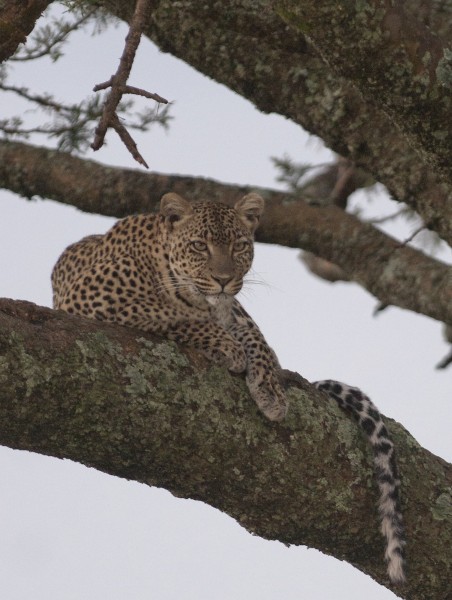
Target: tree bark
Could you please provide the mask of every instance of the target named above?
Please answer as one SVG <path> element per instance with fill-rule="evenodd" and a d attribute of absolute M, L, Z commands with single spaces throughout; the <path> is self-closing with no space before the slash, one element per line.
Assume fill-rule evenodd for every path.
<path fill-rule="evenodd" d="M 25 43 L 26 38 L 33 29 L 37 20 L 45 9 L 51 4 L 53 0 L 9 0 L 5 2 L 0 2 L 0 63 L 6 60 L 15 53 L 19 44 Z"/>
<path fill-rule="evenodd" d="M 209 364 L 196 353 L 132 330 L 85 320 L 25 303 L 2 300 L 0 304 L 0 444 L 73 460 L 111 474 L 166 488 L 177 496 L 199 499 L 229 514 L 250 531 L 262 537 L 314 547 L 349 562 L 389 588 L 383 561 L 369 448 L 354 425 L 310 385 L 290 392 L 291 406 L 287 422 L 272 425 L 262 417 L 251 402 L 242 378 Z M 331 147 L 378 177 L 397 199 L 408 202 L 444 240 L 452 241 L 452 179 L 450 165 L 450 56 L 445 49 L 450 30 L 442 27 L 440 40 L 409 21 L 397 24 L 398 9 L 376 0 L 367 3 L 368 13 L 352 12 L 364 3 L 343 2 L 344 19 L 337 20 L 338 3 L 281 1 L 269 2 L 198 3 L 155 0 L 146 33 L 158 44 L 254 102 L 263 111 L 281 113 L 322 138 Z M 334 262 L 383 301 L 416 310 L 452 324 L 451 270 L 331 207 L 319 210 L 267 189 L 268 208 L 258 240 L 305 248 Z M 163 191 L 174 190 L 193 198 L 198 194 L 231 201 L 249 189 L 203 180 L 114 170 L 49 151 L 1 143 L 2 158 L 19 149 L 22 158 L 0 160 L 1 178 L 23 196 L 60 197 L 87 210 L 120 216 L 132 212 L 130 190 L 137 190 L 137 210 L 154 209 Z M 403 509 L 407 526 L 408 584 L 394 593 L 409 600 L 451 600 L 452 467 L 420 447 L 399 424 L 388 422 L 398 451 L 403 490 Z M 0 6 L 0 61 L 10 56 L 32 28 L 40 11 L 51 2 L 27 2 Z M 130 18 L 133 2 L 104 1 L 121 18 Z M 39 157 L 33 169 L 23 169 L 24 161 Z M 363 35 L 378 25 L 378 40 Z M 397 82 L 393 95 L 386 93 L 386 83 Z M 72 187 L 73 167 L 83 174 Z M 422 107 L 421 121 L 415 116 L 414 105 Z M 94 187 L 101 180 L 103 201 Z M 382 53 L 375 62 L 375 40 Z M 380 44 L 385 34 L 393 44 Z M 415 85 L 408 75 L 414 66 Z M 310 41 L 302 34 L 308 24 Z M 327 22 L 329 39 L 322 39 Z M 411 43 L 419 38 L 422 51 Z M 349 56 L 356 43 L 360 52 Z"/>
<path fill-rule="evenodd" d="M 325 61 L 336 72 L 354 85 L 368 102 L 377 104 L 407 138 L 411 146 L 447 180 L 452 182 L 452 170 L 450 160 L 452 149 L 452 130 L 450 119 L 452 112 L 452 50 L 427 27 L 406 12 L 401 2 L 388 2 L 384 0 L 371 0 L 365 3 L 358 3 L 349 0 L 338 4 L 329 0 L 305 0 L 301 3 L 295 0 L 283 0 L 276 4 L 276 11 L 296 30 L 306 34 Z"/>
<path fill-rule="evenodd" d="M 266 209 L 256 236 L 257 241 L 305 249 L 340 266 L 350 278 L 365 288 L 383 303 L 393 305 L 424 314 L 445 323 L 452 323 L 452 268 L 409 247 L 403 246 L 371 225 L 363 223 L 336 207 L 315 207 L 273 190 L 253 188 L 266 199 Z M 157 211 L 162 194 L 172 191 L 196 200 L 208 198 L 233 204 L 243 195 L 251 191 L 250 187 L 229 185 L 206 179 L 143 172 L 108 167 L 59 152 L 18 143 L 0 142 L 0 185 L 25 197 L 38 195 L 76 206 L 84 211 L 119 217 L 138 212 Z"/>
<path fill-rule="evenodd" d="M 428 158 L 437 150 L 444 156 L 450 156 L 451 104 L 447 76 L 449 69 L 446 47 L 451 35 L 450 12 L 442 3 L 412 3 L 406 9 L 421 22 L 399 28 L 400 43 L 412 40 L 418 29 L 425 39 L 426 25 L 437 29 L 441 37 L 432 42 L 436 49 L 443 48 L 443 62 L 439 71 L 444 84 L 437 89 L 442 102 L 438 113 L 430 89 L 430 112 L 424 116 L 422 127 L 410 126 L 415 133 L 436 140 L 437 144 L 415 143 L 416 151 L 409 144 L 404 133 L 394 126 L 394 114 L 388 117 L 386 94 L 368 94 L 365 100 L 355 87 L 369 88 L 367 73 L 373 73 L 375 52 L 367 46 L 359 53 L 350 52 L 347 33 L 353 28 L 359 36 L 363 29 L 359 14 L 348 15 L 350 19 L 335 20 L 334 43 L 327 46 L 325 56 L 331 62 L 329 54 L 349 56 L 356 62 L 344 60 L 351 70 L 341 76 L 326 63 L 301 32 L 300 17 L 295 15 L 299 3 L 287 2 L 277 4 L 275 9 L 269 2 L 212 3 L 199 10 L 197 3 L 156 0 L 152 3 L 152 14 L 145 33 L 164 50 L 170 52 L 252 101 L 261 111 L 281 113 L 324 140 L 327 145 L 375 175 L 388 189 L 395 198 L 408 204 L 419 213 L 429 228 L 436 231 L 445 240 L 452 244 L 452 186 L 450 177 L 444 175 L 440 161 L 436 161 L 437 169 Z M 395 40 L 385 48 L 386 68 L 382 76 L 397 80 L 400 49 Z M 317 16 L 326 9 L 336 11 L 336 4 L 303 3 L 308 15 L 307 22 L 319 26 L 328 21 Z M 114 14 L 126 20 L 131 18 L 134 5 L 123 0 L 104 0 L 103 4 Z M 395 92 L 401 96 L 397 122 L 404 127 L 404 88 L 397 86 Z M 417 58 L 417 44 L 408 44 L 404 54 L 405 68 L 409 68 L 411 47 Z M 388 8 L 390 23 L 397 21 L 397 10 Z M 446 114 L 439 133 L 436 114 Z M 376 0 L 370 4 L 369 18 L 377 18 L 372 6 L 378 4 Z M 418 94 L 425 83 L 421 81 L 415 90 Z M 316 40 L 323 40 L 323 33 L 319 30 Z M 351 10 L 356 4 L 346 3 L 347 10 Z M 435 117 L 431 123 L 427 120 L 428 115 Z M 4 58 L 13 52 L 4 51 Z"/>
<path fill-rule="evenodd" d="M 7 446 L 73 460 L 108 473 L 170 490 L 176 496 L 201 500 L 232 516 L 249 531 L 266 539 L 277 539 L 286 544 L 308 545 L 354 565 L 389 588 L 382 557 L 384 548 L 375 507 L 377 491 L 373 482 L 370 449 L 353 422 L 306 382 L 304 390 L 289 390 L 291 404 L 287 420 L 281 424 L 270 424 L 251 402 L 242 376 L 233 376 L 222 368 L 211 365 L 194 351 L 183 351 L 174 344 L 125 328 L 82 319 L 28 303 L 0 300 L 0 443 Z M 388 425 L 396 445 L 403 489 L 403 510 L 407 528 L 408 584 L 393 591 L 400 597 L 415 600 L 450 600 L 450 582 L 452 578 L 451 515 L 452 466 L 425 450 L 399 425 L 390 420 Z"/>
<path fill-rule="evenodd" d="M 199 9 L 198 3 L 156 0 L 145 34 L 164 51 L 172 54 L 251 101 L 263 112 L 274 112 L 287 117 L 308 131 L 322 138 L 326 145 L 371 173 L 386 186 L 395 199 L 405 202 L 418 212 L 428 226 L 452 244 L 452 179 L 427 159 L 427 151 L 420 153 L 410 145 L 405 134 L 395 124 L 393 116 L 389 117 L 384 97 L 375 94 L 365 99 L 357 89 L 357 82 L 340 75 L 327 64 L 300 30 L 300 19 L 291 19 L 288 6 L 294 9 L 300 2 L 275 3 L 246 0 L 230 3 L 210 2 Z M 330 54 L 351 53 L 347 39 L 348 28 L 357 24 L 359 15 L 352 16 L 353 23 L 337 22 L 334 41 L 329 47 Z M 441 93 L 445 103 L 446 118 L 441 124 L 445 154 L 450 153 L 451 107 L 450 88 Z M 371 47 L 359 55 L 361 62 L 353 71 L 361 74 L 361 87 L 368 85 L 367 73 L 372 72 L 375 55 Z M 105 7 L 121 19 L 129 20 L 132 12 L 131 4 L 122 0 L 104 0 Z M 397 46 L 393 43 L 387 52 L 393 52 L 395 59 L 388 66 L 388 77 L 396 78 L 398 73 Z M 438 136 L 437 121 L 430 123 L 426 117 L 422 124 L 430 137 Z M 307 24 L 323 11 L 323 3 L 311 2 L 309 6 L 312 13 Z M 339 11 L 337 3 L 331 3 L 332 11 Z M 442 21 L 434 15 L 431 19 L 435 24 Z M 325 17 L 323 27 L 329 27 L 330 21 Z"/>

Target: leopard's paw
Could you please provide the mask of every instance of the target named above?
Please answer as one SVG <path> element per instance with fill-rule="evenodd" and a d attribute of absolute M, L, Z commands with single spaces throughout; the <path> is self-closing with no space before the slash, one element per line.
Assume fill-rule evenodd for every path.
<path fill-rule="evenodd" d="M 260 379 L 247 377 L 247 382 L 250 392 L 258 407 L 269 420 L 274 421 L 282 421 L 286 416 L 288 409 L 288 405 L 286 395 L 281 387 L 276 373 L 271 373 Z"/>

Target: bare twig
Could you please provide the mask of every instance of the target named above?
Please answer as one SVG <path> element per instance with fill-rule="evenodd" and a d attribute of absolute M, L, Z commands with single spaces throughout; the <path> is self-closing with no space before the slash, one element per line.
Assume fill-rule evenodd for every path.
<path fill-rule="evenodd" d="M 134 158 L 138 162 L 147 168 L 148 166 L 138 151 L 136 144 L 118 118 L 116 112 L 117 107 L 124 93 L 134 93 L 149 97 L 159 102 L 164 101 L 161 97 L 126 85 L 140 40 L 143 29 L 149 12 L 150 0 L 137 0 L 133 17 L 131 22 L 124 49 L 117 72 L 109 80 L 94 87 L 94 91 L 111 88 L 110 92 L 104 105 L 103 113 L 95 132 L 95 137 L 91 146 L 94 151 L 102 147 L 108 127 L 114 128 Z"/>
<path fill-rule="evenodd" d="M 140 164 L 147 168 L 149 168 L 147 163 L 138 151 L 137 146 L 135 142 L 126 129 L 119 120 L 118 116 L 114 113 L 110 121 L 111 126 L 118 134 L 120 138 L 123 142 L 135 160 Z"/>
<path fill-rule="evenodd" d="M 377 305 L 374 309 L 372 314 L 373 314 L 374 317 L 378 316 L 379 313 L 387 309 L 389 305 L 389 304 L 380 302 Z"/>
<path fill-rule="evenodd" d="M 365 222 L 376 225 L 379 224 L 383 224 L 395 219 L 411 211 L 410 210 L 409 208 L 405 206 L 395 212 L 385 216 L 372 218 L 366 220 Z"/>
<path fill-rule="evenodd" d="M 452 362 L 452 348 L 447 355 L 436 365 L 436 369 L 444 369 L 448 367 Z M 452 325 L 445 325 L 443 331 L 446 341 L 452 344 Z"/>
<path fill-rule="evenodd" d="M 168 100 L 159 95 L 155 93 L 152 93 L 137 87 L 127 85 L 120 88 L 122 93 L 126 93 L 138 95 L 143 96 L 147 98 L 152 99 L 159 103 L 168 104 Z"/>
<path fill-rule="evenodd" d="M 159 103 L 168 104 L 168 100 L 157 94 L 149 92 L 140 88 L 128 85 L 124 85 L 122 86 L 118 85 L 117 87 L 119 91 L 123 94 L 128 93 L 132 94 L 139 95 L 152 99 Z M 101 90 L 106 89 L 114 84 L 114 75 L 109 80 L 94 86 L 93 91 L 97 92 Z"/>
<path fill-rule="evenodd" d="M 98 84 L 95 85 L 93 89 L 94 92 L 96 92 L 107 88 L 113 85 L 114 81 L 114 77 L 113 75 L 110 79 L 102 83 Z"/>
<path fill-rule="evenodd" d="M 400 243 L 398 247 L 403 247 L 410 243 L 419 233 L 426 229 L 427 229 L 428 225 L 424 223 L 422 225 L 415 229 L 413 233 L 407 238 L 402 242 Z"/>
<path fill-rule="evenodd" d="M 331 203 L 345 209 L 347 205 L 348 199 L 351 193 L 356 190 L 356 186 L 353 180 L 355 173 L 355 168 L 353 164 L 345 158 L 339 157 L 337 164 L 337 178 L 330 196 Z"/>
<path fill-rule="evenodd" d="M 59 103 L 53 100 L 52 96 L 48 95 L 33 94 L 29 92 L 28 88 L 0 84 L 0 90 L 7 92 L 11 92 L 29 101 L 46 108 L 52 109 L 58 112 L 66 111 L 69 112 L 74 110 L 75 105 L 70 105 L 70 106 Z"/>
<path fill-rule="evenodd" d="M 440 361 L 441 362 L 437 364 L 435 368 L 439 370 L 444 369 L 446 369 L 451 363 L 452 365 L 452 351 L 450 351 L 446 357 Z"/>

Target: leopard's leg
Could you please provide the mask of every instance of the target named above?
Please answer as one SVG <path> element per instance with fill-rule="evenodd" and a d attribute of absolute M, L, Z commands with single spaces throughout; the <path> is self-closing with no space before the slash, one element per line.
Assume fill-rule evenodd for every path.
<path fill-rule="evenodd" d="M 233 372 L 239 373 L 245 371 L 247 362 L 245 352 L 241 344 L 219 324 L 212 320 L 209 311 L 204 315 L 199 311 L 193 315 L 192 307 L 180 308 L 164 301 L 160 298 L 151 296 L 148 290 L 140 290 L 141 281 L 137 278 L 135 288 L 123 286 L 118 294 L 118 289 L 121 285 L 119 277 L 125 269 L 121 260 L 104 260 L 97 263 L 75 278 L 70 288 L 60 296 L 58 307 L 68 312 L 104 321 L 115 322 L 147 332 L 157 334 L 198 349 L 210 360 L 224 365 Z"/>
<path fill-rule="evenodd" d="M 280 382 L 280 365 L 274 352 L 268 345 L 264 337 L 257 326 L 237 301 L 235 301 L 233 310 L 234 322 L 228 330 L 234 338 L 240 342 L 245 352 L 247 361 L 247 384 L 251 394 L 259 408 L 267 418 L 273 421 L 281 421 L 286 416 L 288 408 L 286 396 Z"/>
<path fill-rule="evenodd" d="M 240 373 L 245 371 L 247 362 L 245 350 L 239 342 L 221 326 L 209 320 L 198 319 L 192 320 L 181 314 L 174 308 L 169 308 L 157 300 L 149 303 L 143 301 L 130 303 L 119 307 L 113 321 L 148 332 L 158 334 L 182 344 L 186 344 L 199 350 L 211 361 L 226 366 L 231 372 Z"/>

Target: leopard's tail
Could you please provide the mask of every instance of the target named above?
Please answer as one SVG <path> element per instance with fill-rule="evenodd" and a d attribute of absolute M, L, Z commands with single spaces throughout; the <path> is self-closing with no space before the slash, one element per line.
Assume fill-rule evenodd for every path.
<path fill-rule="evenodd" d="M 361 390 L 332 380 L 313 382 L 314 386 L 323 391 L 331 398 L 335 400 L 341 408 L 352 413 L 369 440 L 374 452 L 374 468 L 380 494 L 378 505 L 381 522 L 381 530 L 386 540 L 385 558 L 387 562 L 387 569 L 390 580 L 395 584 L 401 584 L 405 582 L 404 553 L 405 542 L 403 520 L 400 508 L 400 484 L 395 456 L 394 445 L 392 441 L 378 409 L 372 402 Z"/>

